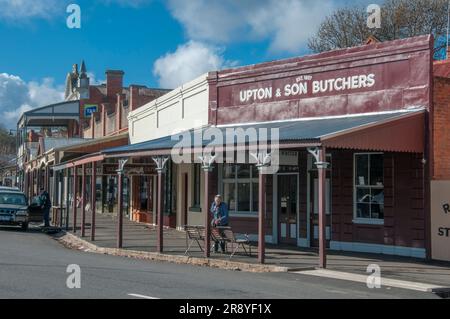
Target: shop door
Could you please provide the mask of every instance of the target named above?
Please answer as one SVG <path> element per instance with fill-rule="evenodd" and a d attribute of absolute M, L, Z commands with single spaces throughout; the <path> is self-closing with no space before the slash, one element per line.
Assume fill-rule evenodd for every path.
<path fill-rule="evenodd" d="M 297 245 L 297 231 L 298 227 L 297 220 L 297 197 L 298 191 L 297 178 L 298 178 L 297 174 L 292 174 L 288 175 L 278 175 L 278 210 L 279 216 L 278 221 L 279 227 L 278 231 L 280 243 Z"/>
<path fill-rule="evenodd" d="M 311 247 L 319 247 L 319 226 L 318 203 L 318 173 L 316 169 L 309 171 L 310 177 L 310 231 Z M 326 210 L 326 231 L 327 247 L 329 247 L 329 244 L 331 233 L 331 171 L 327 169 L 326 178 L 326 189 L 325 194 L 326 198 L 326 202 L 325 206 Z"/>

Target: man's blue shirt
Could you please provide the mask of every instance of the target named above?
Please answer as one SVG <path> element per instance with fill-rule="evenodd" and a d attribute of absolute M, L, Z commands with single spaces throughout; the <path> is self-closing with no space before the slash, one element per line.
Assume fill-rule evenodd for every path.
<path fill-rule="evenodd" d="M 213 219 L 215 220 L 219 220 L 220 221 L 219 226 L 222 225 L 228 225 L 228 218 L 229 214 L 227 204 L 223 202 L 221 202 L 216 212 L 216 204 L 214 201 L 211 206 L 210 211 L 213 215 Z"/>

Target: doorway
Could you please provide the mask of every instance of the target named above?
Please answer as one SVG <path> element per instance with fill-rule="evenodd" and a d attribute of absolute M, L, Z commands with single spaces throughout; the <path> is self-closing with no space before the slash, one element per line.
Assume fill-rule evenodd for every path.
<path fill-rule="evenodd" d="M 297 218 L 298 206 L 298 174 L 288 174 L 284 175 L 278 175 L 278 225 L 279 243 L 295 245 L 297 244 L 298 216 Z"/>

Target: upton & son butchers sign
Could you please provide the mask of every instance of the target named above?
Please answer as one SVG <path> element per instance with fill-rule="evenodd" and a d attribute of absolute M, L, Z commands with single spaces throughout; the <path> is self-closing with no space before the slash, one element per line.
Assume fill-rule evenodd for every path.
<path fill-rule="evenodd" d="M 271 85 L 254 88 L 243 89 L 239 91 L 239 103 L 250 103 L 268 101 L 287 98 L 295 96 L 306 96 L 310 97 L 316 95 L 336 93 L 374 87 L 376 83 L 376 77 L 374 73 L 370 73 L 368 74 L 358 74 L 350 76 L 336 77 L 324 79 L 314 80 L 312 76 L 308 75 L 296 77 L 291 83 L 287 83 L 279 87 Z"/>

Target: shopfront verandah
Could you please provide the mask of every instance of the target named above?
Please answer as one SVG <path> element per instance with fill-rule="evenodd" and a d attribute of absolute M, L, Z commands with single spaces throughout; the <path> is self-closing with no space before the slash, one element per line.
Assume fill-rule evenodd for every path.
<path fill-rule="evenodd" d="M 423 109 L 411 111 L 391 112 L 380 114 L 363 115 L 352 117 L 341 117 L 308 121 L 296 121 L 278 122 L 270 127 L 280 128 L 280 149 L 297 150 L 308 149 L 314 157 L 314 162 L 318 169 L 318 231 L 319 263 L 320 267 L 326 267 L 326 250 L 327 244 L 326 227 L 326 157 L 327 149 L 346 149 L 370 151 L 377 151 L 423 153 L 424 147 L 424 132 L 425 122 Z M 125 159 L 145 156 L 150 157 L 155 161 L 158 174 L 157 194 L 163 194 L 162 177 L 165 165 L 177 141 L 170 136 L 152 141 L 107 150 L 102 152 L 105 158 L 120 158 L 126 166 Z M 257 227 L 258 261 L 264 264 L 266 253 L 265 247 L 267 227 L 266 222 L 267 211 L 265 207 L 266 201 L 265 174 L 259 174 L 258 209 Z M 212 180 L 210 171 L 214 168 L 214 158 L 209 155 L 204 155 L 203 148 L 190 150 L 192 157 L 202 154 L 203 182 L 203 208 L 209 206 L 217 189 L 210 189 Z M 162 220 L 161 201 L 157 200 L 156 251 L 161 252 L 166 251 L 168 243 L 163 238 Z M 122 247 L 123 241 L 123 227 L 120 216 L 117 222 L 117 247 Z M 202 214 L 206 233 L 210 233 L 210 214 Z M 248 153 L 258 151 L 258 147 L 252 149 L 251 141 L 242 149 Z M 265 168 L 262 161 L 266 154 L 261 153 L 256 157 L 261 161 L 255 165 Z M 225 151 L 225 147 L 221 145 L 215 145 L 215 152 Z M 210 247 L 210 237 L 206 236 L 204 247 Z M 204 249 L 204 257 L 210 257 L 210 249 Z M 263 123 L 259 126 L 267 127 L 268 123 Z M 212 144 L 204 143 L 204 147 Z"/>

